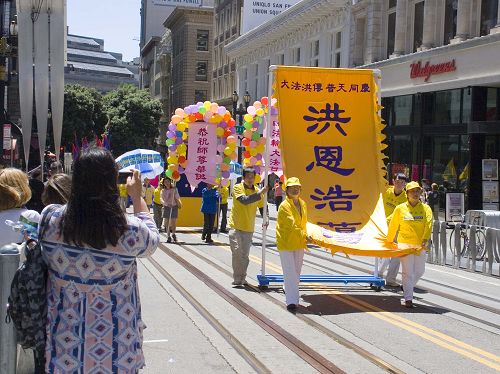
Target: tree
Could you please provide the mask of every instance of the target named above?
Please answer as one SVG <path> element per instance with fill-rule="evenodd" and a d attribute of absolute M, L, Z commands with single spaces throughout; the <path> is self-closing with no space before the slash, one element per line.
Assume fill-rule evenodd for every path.
<path fill-rule="evenodd" d="M 115 157 L 134 149 L 139 148 L 154 149 L 154 141 L 158 134 L 159 120 L 162 114 L 162 108 L 159 100 L 151 98 L 148 92 L 139 89 L 132 85 L 122 85 L 116 89 L 107 93 L 104 97 L 104 109 L 110 120 L 107 130 L 111 145 L 112 151 Z"/>
<path fill-rule="evenodd" d="M 101 137 L 107 122 L 107 117 L 103 109 L 103 104 L 102 95 L 94 89 L 78 85 L 65 85 L 64 110 L 64 115 L 61 144 L 69 149 L 76 138 L 79 142 L 83 137 L 87 137 L 90 142 L 97 136 Z"/>

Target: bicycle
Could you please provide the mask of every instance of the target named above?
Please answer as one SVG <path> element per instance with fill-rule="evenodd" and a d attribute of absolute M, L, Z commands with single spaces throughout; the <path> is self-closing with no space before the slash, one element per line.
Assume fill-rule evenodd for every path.
<path fill-rule="evenodd" d="M 460 253 L 461 257 L 471 256 L 470 250 L 469 246 L 470 240 L 468 233 L 469 224 L 465 223 L 465 216 L 460 214 L 460 230 L 459 232 L 461 239 L 462 244 L 460 249 Z M 485 243 L 486 239 L 484 229 L 482 226 L 478 226 L 476 232 L 475 231 L 476 247 L 477 251 L 476 256 L 477 261 L 483 260 L 486 254 L 486 247 Z M 448 226 L 453 229 L 450 236 L 449 243 L 450 248 L 455 254 L 458 253 L 457 249 L 455 245 L 455 225 Z M 474 221 L 477 225 L 478 221 L 478 217 L 474 217 Z M 454 220 L 452 215 L 452 223 L 459 223 Z"/>

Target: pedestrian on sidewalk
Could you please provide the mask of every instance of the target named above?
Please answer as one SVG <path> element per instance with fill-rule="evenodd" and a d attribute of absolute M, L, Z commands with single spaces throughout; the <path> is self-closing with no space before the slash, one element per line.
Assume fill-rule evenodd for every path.
<path fill-rule="evenodd" d="M 149 209 L 151 207 L 153 200 L 154 193 L 155 189 L 150 183 L 150 180 L 147 178 L 145 178 L 144 181 L 142 188 L 142 196 L 146 203 Z"/>
<path fill-rule="evenodd" d="M 294 312 L 299 304 L 299 291 L 300 275 L 303 262 L 304 253 L 307 246 L 307 233 L 306 229 L 307 221 L 307 207 L 305 202 L 300 198 L 301 188 L 301 184 L 299 179 L 295 177 L 287 178 L 285 186 L 286 197 L 279 207 L 278 212 L 276 229 L 277 247 L 279 254 L 283 272 L 287 310 Z"/>
<path fill-rule="evenodd" d="M 132 200 L 134 214 L 125 214 L 119 206 L 119 194 L 116 182 L 118 175 L 114 160 L 110 152 L 102 148 L 90 148 L 79 156 L 74 162 L 72 191 L 68 205 L 50 205 L 43 210 L 39 231 L 43 253 L 49 268 L 47 286 L 47 343 L 45 372 L 50 373 L 89 373 L 98 369 L 102 372 L 137 373 L 145 364 L 142 348 L 144 323 L 141 318 L 141 309 L 137 277 L 136 257 L 147 257 L 153 254 L 159 242 L 159 234 L 142 197 L 139 170 L 134 170 L 132 177 L 128 177 L 126 188 Z"/>
<path fill-rule="evenodd" d="M 438 186 L 436 183 L 432 183 L 431 187 L 431 191 L 428 193 L 427 200 L 428 204 L 433 212 L 433 219 L 435 220 L 439 220 L 439 195 Z"/>
<path fill-rule="evenodd" d="M 220 211 L 222 216 L 221 219 L 220 231 L 224 233 L 228 233 L 227 226 L 227 218 L 228 206 L 229 188 L 226 186 L 221 186 L 220 191 L 220 201 L 221 199 L 220 207 Z"/>
<path fill-rule="evenodd" d="M 176 230 L 176 223 L 178 216 L 178 211 L 181 207 L 181 201 L 179 193 L 177 189 L 173 184 L 173 181 L 167 177 L 163 179 L 163 188 L 160 195 L 161 203 L 163 207 L 163 221 L 164 229 L 167 234 L 167 242 L 171 244 L 172 240 L 177 243 Z"/>
<path fill-rule="evenodd" d="M 204 216 L 204 223 L 202 235 L 202 240 L 204 240 L 208 243 L 213 243 L 211 236 L 214 226 L 218 203 L 219 198 L 219 194 L 217 190 L 214 185 L 207 183 L 206 187 L 202 191 L 202 200 L 201 211 Z"/>
<path fill-rule="evenodd" d="M 397 173 L 393 179 L 393 185 L 388 188 L 383 195 L 384 206 L 387 223 L 390 223 L 391 216 L 397 206 L 407 201 L 407 196 L 405 190 L 407 179 L 406 175 L 402 173 Z M 385 270 L 388 267 L 386 278 L 386 285 L 394 287 L 400 287 L 399 283 L 397 283 L 396 278 L 398 274 L 400 265 L 400 259 L 396 257 L 392 258 L 385 258 L 382 263 L 379 274 L 382 278 Z"/>
<path fill-rule="evenodd" d="M 163 179 L 160 179 L 158 186 L 154 189 L 153 200 L 153 213 L 154 219 L 156 226 L 161 233 L 162 229 L 161 231 L 162 222 L 162 206 L 163 208 L 161 201 L 161 191 L 163 188 Z"/>
<path fill-rule="evenodd" d="M 395 242 L 394 238 L 397 236 L 397 247 L 400 249 L 414 249 L 413 253 L 405 256 L 401 257 L 402 271 L 402 278 L 405 306 L 409 308 L 413 308 L 413 291 L 416 284 L 423 274 L 425 270 L 426 254 L 431 233 L 433 216 L 430 207 L 420 201 L 421 188 L 418 182 L 411 182 L 406 185 L 406 190 L 408 201 L 397 206 L 394 211 L 389 226 L 387 240 L 391 243 Z"/>
<path fill-rule="evenodd" d="M 281 180 L 277 180 L 274 185 L 274 198 L 277 212 L 278 211 L 279 207 L 283 200 L 283 190 L 282 186 L 283 184 Z"/>
<path fill-rule="evenodd" d="M 262 216 L 263 212 L 265 194 L 268 190 L 268 186 L 260 189 L 255 185 L 255 169 L 251 168 L 243 168 L 243 181 L 233 187 L 233 205 L 229 220 L 230 229 L 229 236 L 230 245 L 232 253 L 233 285 L 238 286 L 246 284 L 246 278 L 249 261 L 249 253 L 252 242 L 257 208 L 259 208 Z M 263 219 L 263 225 L 268 225 L 268 216 Z"/>
<path fill-rule="evenodd" d="M 52 204 L 58 204 L 62 205 L 66 204 L 69 200 L 71 192 L 72 184 L 72 178 L 66 174 L 61 173 L 53 175 L 49 178 L 42 194 L 42 201 L 45 206 Z"/>

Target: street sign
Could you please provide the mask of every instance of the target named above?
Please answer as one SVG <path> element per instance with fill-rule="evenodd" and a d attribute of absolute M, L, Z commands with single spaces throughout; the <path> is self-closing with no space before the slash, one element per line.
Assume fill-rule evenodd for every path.
<path fill-rule="evenodd" d="M 240 135 L 243 134 L 244 130 L 245 130 L 244 126 L 235 126 L 236 130 L 236 133 Z"/>

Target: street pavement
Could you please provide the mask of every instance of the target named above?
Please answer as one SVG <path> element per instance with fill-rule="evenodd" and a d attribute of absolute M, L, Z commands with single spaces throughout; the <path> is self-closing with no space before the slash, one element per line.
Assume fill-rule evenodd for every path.
<path fill-rule="evenodd" d="M 162 233 L 162 243 L 151 259 L 139 259 L 139 283 L 144 321 L 148 327 L 144 333 L 144 349 L 147 365 L 142 373 L 230 373 L 276 372 L 311 373 L 319 371 L 271 331 L 263 329 L 248 311 L 240 309 L 243 302 L 265 317 L 284 329 L 294 338 L 347 373 L 399 372 L 404 373 L 491 373 L 500 371 L 500 278 L 449 267 L 427 264 L 425 274 L 417 286 L 415 297 L 416 308 L 409 310 L 401 305 L 402 292 L 398 288 L 386 287 L 379 293 L 361 284 L 337 285 L 319 284 L 301 285 L 301 305 L 296 315 L 286 312 L 282 285 L 273 285 L 263 293 L 254 287 L 236 288 L 231 287 L 231 256 L 227 234 L 219 234 L 212 245 L 203 244 L 199 230 L 181 229 L 178 234 L 179 244 L 166 243 L 166 237 Z M 373 259 L 355 256 L 348 259 L 341 255 L 332 256 L 321 249 L 312 249 L 304 258 L 303 274 L 368 274 L 373 271 Z M 250 285 L 257 285 L 256 276 L 261 270 L 261 221 L 258 217 L 247 278 Z M 275 221 L 271 220 L 267 234 L 266 269 L 267 273 L 281 273 L 279 257 L 275 245 Z M 182 258 L 205 276 L 191 272 L 175 256 Z M 206 279 L 214 281 L 230 298 L 224 298 Z M 271 218 L 277 214 L 273 205 L 270 210 Z"/>

